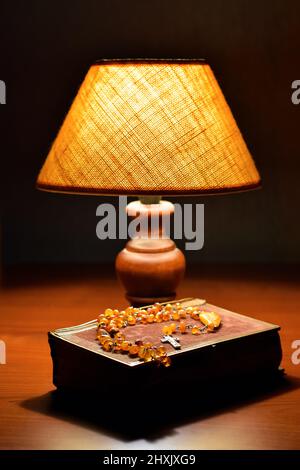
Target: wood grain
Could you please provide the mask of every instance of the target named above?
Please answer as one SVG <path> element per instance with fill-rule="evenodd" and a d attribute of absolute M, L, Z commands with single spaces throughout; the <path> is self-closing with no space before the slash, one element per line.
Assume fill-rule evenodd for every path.
<path fill-rule="evenodd" d="M 7 353 L 7 365 L 0 365 L 0 449 L 147 449 L 300 449 L 300 366 L 291 364 L 292 341 L 300 338 L 300 322 L 299 309 L 300 299 L 299 276 L 297 268 L 277 267 L 251 267 L 203 266 L 191 273 L 183 283 L 177 297 L 197 296 L 228 309 L 280 325 L 283 350 L 283 363 L 287 376 L 284 386 L 222 405 L 206 407 L 199 396 L 199 408 L 186 419 L 177 416 L 176 409 L 182 403 L 174 390 L 174 397 L 161 397 L 175 410 L 173 423 L 164 423 L 154 432 L 143 428 L 143 410 L 135 410 L 134 403 L 127 404 L 140 414 L 141 423 L 135 434 L 120 432 L 84 414 L 58 409 L 53 405 L 52 365 L 47 340 L 47 331 L 84 322 L 94 318 L 99 311 L 108 306 L 122 307 L 127 304 L 111 269 L 106 267 L 27 267 L 11 269 L 6 276 L 0 292 L 0 339 L 6 341 Z M 117 405 L 113 412 L 119 412 Z"/>

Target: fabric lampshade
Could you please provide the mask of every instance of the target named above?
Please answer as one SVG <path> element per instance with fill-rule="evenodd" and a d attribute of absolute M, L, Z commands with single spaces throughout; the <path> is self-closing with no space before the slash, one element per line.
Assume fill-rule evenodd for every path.
<path fill-rule="evenodd" d="M 38 189 L 61 192 L 97 194 L 160 195 L 168 194 L 173 195 L 224 192 L 254 188 L 259 185 L 260 177 L 251 156 L 213 73 L 209 65 L 203 60 L 129 60 L 102 60 L 91 66 L 61 127 L 38 177 L 37 185 Z"/>

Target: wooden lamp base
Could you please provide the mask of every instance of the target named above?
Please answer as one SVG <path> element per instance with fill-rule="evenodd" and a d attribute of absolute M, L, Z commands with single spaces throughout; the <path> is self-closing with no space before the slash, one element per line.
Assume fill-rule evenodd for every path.
<path fill-rule="evenodd" d="M 144 217 L 149 221 L 158 217 L 157 230 L 150 233 L 150 224 L 147 225 L 147 233 L 141 229 L 140 237 L 130 240 L 116 258 L 116 270 L 118 276 L 125 288 L 126 292 L 126 297 L 131 304 L 136 306 L 147 305 L 157 302 L 164 302 L 172 300 L 176 297 L 176 288 L 184 275 L 185 267 L 185 258 L 182 252 L 178 249 L 173 241 L 164 234 L 163 217 L 171 214 L 174 210 L 174 205 L 166 201 L 162 201 L 157 204 L 144 204 L 138 201 L 136 201 L 127 205 L 127 215 L 132 216 Z"/>

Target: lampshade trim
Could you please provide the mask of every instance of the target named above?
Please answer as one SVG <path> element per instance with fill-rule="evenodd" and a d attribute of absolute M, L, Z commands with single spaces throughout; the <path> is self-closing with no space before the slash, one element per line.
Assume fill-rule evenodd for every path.
<path fill-rule="evenodd" d="M 115 188 L 111 190 L 107 188 L 103 189 L 87 187 L 77 187 L 73 186 L 71 187 L 58 185 L 54 186 L 41 183 L 36 184 L 36 189 L 47 192 L 62 193 L 78 195 L 90 195 L 99 196 L 103 195 L 118 196 L 122 195 L 133 196 L 147 195 L 174 196 L 210 195 L 223 194 L 227 194 L 252 190 L 261 188 L 261 183 L 260 179 L 257 183 L 253 183 L 237 186 L 226 187 L 211 189 L 188 189 L 187 191 L 171 190 L 160 190 L 162 189 L 148 191 L 144 190 L 131 190 L 122 188 L 117 190 Z"/>
<path fill-rule="evenodd" d="M 169 58 L 123 58 L 113 59 L 103 58 L 104 59 L 99 59 L 95 61 L 92 65 L 105 65 L 132 64 L 136 65 L 141 64 L 141 65 L 146 64 L 144 65 L 151 64 L 174 64 L 183 65 L 190 64 L 207 65 L 206 59 L 201 58 L 195 59 L 197 58 L 181 58 L 179 59 Z"/>

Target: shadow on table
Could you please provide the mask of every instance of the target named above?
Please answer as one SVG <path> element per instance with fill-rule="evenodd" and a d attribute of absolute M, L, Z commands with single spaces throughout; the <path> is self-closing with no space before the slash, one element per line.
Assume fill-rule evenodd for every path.
<path fill-rule="evenodd" d="M 176 433 L 175 428 L 181 425 L 203 420 L 209 417 L 226 412 L 233 412 L 244 406 L 289 392 L 300 387 L 300 379 L 295 377 L 287 377 L 281 372 L 269 376 L 259 377 L 249 380 L 230 381 L 230 383 L 216 383 L 209 386 L 193 389 L 185 387 L 184 383 L 176 389 L 167 391 L 158 389 L 153 393 L 138 397 L 129 385 L 127 391 L 119 390 L 112 394 L 105 387 L 105 377 L 103 381 L 103 394 L 95 396 L 57 391 L 50 392 L 44 395 L 27 400 L 20 404 L 25 408 L 40 413 L 53 416 L 118 438 L 127 442 L 138 439 L 145 439 L 151 442 L 165 436 L 170 436 Z"/>

